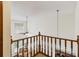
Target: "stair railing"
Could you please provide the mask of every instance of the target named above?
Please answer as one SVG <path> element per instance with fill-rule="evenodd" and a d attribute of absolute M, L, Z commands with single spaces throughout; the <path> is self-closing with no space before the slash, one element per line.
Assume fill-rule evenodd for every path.
<path fill-rule="evenodd" d="M 77 57 L 78 55 L 79 58 L 79 36 L 77 36 L 77 40 L 68 39 L 64 38 L 54 37 L 46 35 L 42 35 L 39 31 L 38 35 L 33 36 L 20 39 L 15 40 L 11 40 L 11 56 L 16 57 L 33 57 L 37 55 L 39 53 L 41 53 L 49 57 L 53 57 L 54 56 L 53 53 L 55 52 L 55 57 Z M 75 43 L 77 47 L 76 46 L 76 51 L 78 51 L 77 56 L 75 55 L 74 54 L 74 43 Z M 69 48 L 70 52 L 67 51 Z M 64 51 L 61 49 L 64 48 Z M 54 50 L 55 48 L 55 51 L 52 51 Z M 69 46 L 71 47 L 68 47 Z"/>

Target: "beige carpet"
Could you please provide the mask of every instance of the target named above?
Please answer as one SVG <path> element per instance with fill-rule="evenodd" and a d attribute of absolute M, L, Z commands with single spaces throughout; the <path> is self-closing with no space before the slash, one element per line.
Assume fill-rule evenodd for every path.
<path fill-rule="evenodd" d="M 46 56 L 41 53 L 38 54 L 34 57 L 48 57 Z"/>

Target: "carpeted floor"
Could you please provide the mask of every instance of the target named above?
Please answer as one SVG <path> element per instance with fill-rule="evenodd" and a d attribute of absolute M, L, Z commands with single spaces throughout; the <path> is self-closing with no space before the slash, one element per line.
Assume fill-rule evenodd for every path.
<path fill-rule="evenodd" d="M 41 53 L 38 54 L 34 57 L 48 57 L 46 56 Z"/>

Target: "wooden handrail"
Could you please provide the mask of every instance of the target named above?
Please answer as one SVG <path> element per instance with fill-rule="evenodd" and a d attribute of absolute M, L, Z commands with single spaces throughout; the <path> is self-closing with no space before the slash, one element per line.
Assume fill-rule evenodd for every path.
<path fill-rule="evenodd" d="M 44 36 L 48 37 L 53 38 L 64 40 L 76 42 L 78 41 L 76 40 L 69 39 L 56 37 L 51 36 L 43 35 L 40 34 L 40 36 Z M 12 42 L 16 42 L 18 40 L 19 41 L 25 39 L 32 37 L 39 36 L 38 35 L 32 36 L 24 38 L 13 40 L 11 38 Z"/>
<path fill-rule="evenodd" d="M 24 38 L 18 39 L 15 40 L 11 39 L 12 43 L 18 41 L 22 41 L 20 40 L 27 39 L 32 37 L 39 36 L 37 35 L 28 37 Z"/>
<path fill-rule="evenodd" d="M 54 38 L 63 40 L 72 41 L 77 42 L 77 40 L 68 39 L 64 38 L 54 37 L 53 36 L 41 35 L 42 36 L 50 37 L 51 39 L 51 37 Z"/>

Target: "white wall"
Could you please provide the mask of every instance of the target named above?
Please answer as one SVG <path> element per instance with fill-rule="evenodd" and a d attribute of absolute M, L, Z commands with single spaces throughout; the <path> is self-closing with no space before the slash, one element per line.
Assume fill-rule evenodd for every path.
<path fill-rule="evenodd" d="M 79 35 L 79 3 L 78 1 L 76 5 L 75 16 L 75 32 L 76 36 Z"/>
<path fill-rule="evenodd" d="M 28 23 L 28 30 L 31 35 L 38 34 L 39 31 L 43 33 L 44 34 L 52 35 L 56 36 L 57 34 L 57 19 L 56 10 L 59 9 L 60 11 L 60 12 L 59 16 L 60 14 L 59 19 L 59 35 L 60 37 L 69 38 L 73 38 L 74 40 L 75 36 L 75 33 L 74 35 L 75 31 L 75 19 L 74 21 L 75 14 L 74 16 L 75 10 L 75 6 L 76 2 L 70 1 L 64 1 L 58 2 L 60 1 L 55 2 L 57 1 L 51 1 L 53 2 L 49 1 L 45 2 L 47 1 L 40 2 L 42 1 L 38 2 L 35 2 L 37 1 L 33 2 L 32 1 L 30 2 L 13 2 L 12 6 L 13 8 L 12 10 L 12 14 L 13 18 L 11 19 L 26 20 L 26 16 L 28 16 L 28 21 L 27 19 Z"/>
<path fill-rule="evenodd" d="M 38 34 L 39 31 L 45 34 L 49 33 L 49 35 L 52 35 L 52 34 L 55 35 L 56 34 L 56 20 L 55 19 L 56 19 L 56 16 L 55 15 L 52 15 L 52 13 L 46 13 L 46 12 L 45 13 L 44 12 L 39 13 L 39 14 L 31 17 L 28 17 L 28 28 L 29 28 L 29 31 L 31 34 Z M 51 32 L 52 30 L 53 32 Z M 49 30 L 51 30 L 49 31 Z M 53 24 L 53 25 L 52 24 Z M 52 26 L 51 26 L 52 25 Z M 54 26 L 55 26 L 55 27 Z M 54 28 L 53 28 L 54 27 Z"/>
<path fill-rule="evenodd" d="M 11 25 L 10 27 L 11 23 L 10 25 L 11 21 L 10 23 L 11 17 L 10 19 L 11 15 L 11 12 L 10 14 L 11 10 L 11 2 L 5 2 L 4 0 L 3 5 L 3 56 L 5 57 L 9 57 L 10 55 L 10 45 L 11 41 L 10 38 L 11 40 L 10 35 L 11 37 L 10 32 L 10 30 L 11 28 L 10 29 Z"/>
<path fill-rule="evenodd" d="M 70 13 L 70 14 L 65 14 L 62 16 L 62 21 L 61 21 L 62 23 L 61 23 L 61 26 L 59 26 L 61 30 L 60 32 L 61 32 L 61 35 L 60 36 L 65 38 L 75 39 L 75 32 L 74 31 L 75 31 L 75 19 L 74 19 L 74 14 L 73 13 Z M 61 26 L 62 26 L 62 27 Z"/>
<path fill-rule="evenodd" d="M 29 16 L 28 18 L 28 22 L 29 26 L 28 26 L 30 34 L 35 35 L 36 33 L 37 35 L 39 31 L 43 34 L 49 35 L 53 36 L 51 35 L 56 36 L 57 34 L 57 16 L 56 11 L 52 12 L 53 11 L 43 11 L 45 12 L 41 11 L 36 15 L 34 16 Z M 62 13 L 59 13 L 59 36 L 61 37 L 68 38 L 72 38 L 70 39 L 74 38 L 74 34 L 75 28 L 74 26 L 75 26 L 74 20 L 75 22 L 74 17 L 73 13 L 75 12 L 71 13 L 66 13 L 61 11 L 63 10 L 59 11 Z"/>

